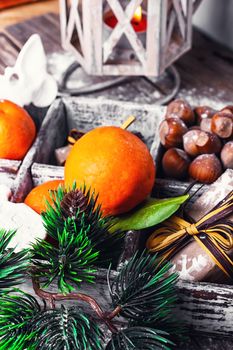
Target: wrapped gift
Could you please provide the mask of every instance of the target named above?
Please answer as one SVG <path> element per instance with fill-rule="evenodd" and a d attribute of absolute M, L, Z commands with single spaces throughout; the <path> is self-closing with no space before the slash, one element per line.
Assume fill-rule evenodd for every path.
<path fill-rule="evenodd" d="M 233 282 L 233 178 L 233 170 L 228 169 L 217 181 L 210 186 L 207 191 L 196 200 L 189 212 L 188 215 L 194 221 L 190 222 L 178 217 L 173 217 L 165 222 L 162 227 L 154 232 L 149 238 L 147 242 L 147 246 L 151 252 L 160 252 L 164 258 L 169 258 L 174 265 L 174 269 L 179 273 L 181 279 L 193 281 Z"/>

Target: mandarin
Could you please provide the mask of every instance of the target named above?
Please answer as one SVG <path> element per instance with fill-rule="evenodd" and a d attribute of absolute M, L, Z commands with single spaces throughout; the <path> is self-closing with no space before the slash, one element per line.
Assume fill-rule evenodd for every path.
<path fill-rule="evenodd" d="M 75 180 L 77 187 L 85 186 L 98 194 L 98 202 L 101 206 L 102 210 L 105 215 L 116 215 L 130 211 L 150 194 L 155 180 L 155 165 L 147 147 L 139 138 L 130 132 L 119 127 L 111 126 L 99 127 L 90 131 L 75 143 L 65 163 L 65 187 L 70 188 L 73 184 Z"/>
<path fill-rule="evenodd" d="M 26 110 L 12 102 L 7 100 L 0 100 L 0 158 L 16 160 L 22 160 L 25 155 L 32 144 L 35 138 L 36 132 L 36 128 L 34 122 Z"/>
<path fill-rule="evenodd" d="M 50 191 L 54 190 L 56 191 L 59 185 L 63 186 L 65 181 L 61 180 L 51 180 L 35 187 L 30 192 L 25 199 L 24 203 L 40 214 L 44 211 L 46 211 L 46 201 L 47 201 L 51 204 L 52 204 L 52 200 L 50 195 Z"/>

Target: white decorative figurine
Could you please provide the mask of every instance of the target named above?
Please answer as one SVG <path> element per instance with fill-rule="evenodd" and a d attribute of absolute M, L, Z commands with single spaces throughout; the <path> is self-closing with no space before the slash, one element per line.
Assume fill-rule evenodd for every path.
<path fill-rule="evenodd" d="M 0 185 L 0 229 L 11 230 L 16 230 L 16 233 L 12 239 L 9 245 L 10 248 L 15 248 L 15 252 L 20 251 L 25 248 L 30 248 L 31 243 L 35 243 L 36 239 L 45 239 L 46 235 L 46 232 L 42 221 L 41 216 L 24 203 L 13 203 L 9 201 L 11 195 L 11 191 L 8 187 L 4 185 Z"/>
<path fill-rule="evenodd" d="M 51 104 L 56 97 L 58 89 L 56 81 L 47 71 L 47 65 L 46 56 L 40 36 L 37 34 L 33 34 L 25 44 L 19 54 L 14 67 L 7 67 L 5 70 L 4 75 L 0 75 L 0 99 L 7 99 L 12 101 L 21 106 L 28 105 L 31 103 L 38 107 L 45 107 Z"/>

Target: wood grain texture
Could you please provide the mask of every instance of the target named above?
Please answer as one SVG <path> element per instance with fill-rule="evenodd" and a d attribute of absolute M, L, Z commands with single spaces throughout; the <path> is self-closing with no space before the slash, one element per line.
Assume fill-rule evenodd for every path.
<path fill-rule="evenodd" d="M 0 14 L 0 29 L 3 29 L 2 30 L 6 27 L 26 20 L 34 16 L 38 16 L 50 12 L 58 13 L 58 1 L 56 0 L 40 0 L 32 3 L 28 3 L 18 6 L 7 9 L 2 10 Z M 0 2 L 5 3 L 5 0 L 3 0 Z"/>
<path fill-rule="evenodd" d="M 40 0 L 1 0 L 0 3 L 0 10 L 3 9 L 14 6 L 16 6 L 27 3 L 31 2 L 35 2 Z"/>

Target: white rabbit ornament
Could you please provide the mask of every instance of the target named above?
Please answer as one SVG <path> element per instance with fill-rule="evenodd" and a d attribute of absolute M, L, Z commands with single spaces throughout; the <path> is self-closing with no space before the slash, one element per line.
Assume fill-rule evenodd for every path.
<path fill-rule="evenodd" d="M 38 107 L 45 107 L 51 104 L 57 95 L 58 88 L 55 80 L 47 71 L 47 67 L 46 56 L 40 36 L 37 34 L 33 34 L 24 45 L 18 56 L 14 67 L 7 67 L 5 70 L 4 75 L 0 75 L 0 99 L 7 99 L 21 106 L 28 105 L 31 103 Z"/>

